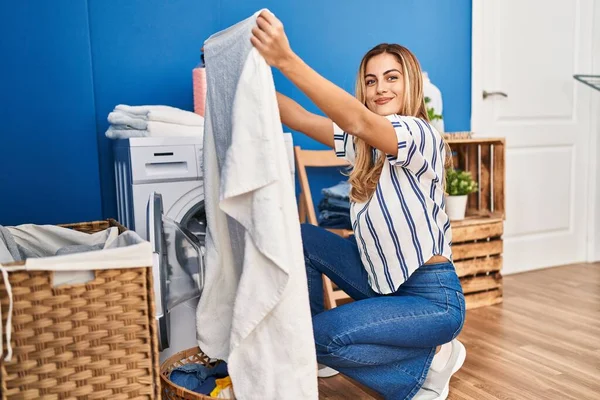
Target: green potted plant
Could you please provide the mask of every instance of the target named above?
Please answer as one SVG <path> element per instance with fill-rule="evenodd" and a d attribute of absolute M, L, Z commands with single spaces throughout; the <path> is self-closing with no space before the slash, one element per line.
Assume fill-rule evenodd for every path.
<path fill-rule="evenodd" d="M 451 220 L 461 220 L 465 218 L 467 200 L 468 194 L 478 191 L 478 185 L 473 179 L 470 172 L 460 170 L 452 168 L 448 168 L 446 171 L 446 212 L 450 219 Z"/>

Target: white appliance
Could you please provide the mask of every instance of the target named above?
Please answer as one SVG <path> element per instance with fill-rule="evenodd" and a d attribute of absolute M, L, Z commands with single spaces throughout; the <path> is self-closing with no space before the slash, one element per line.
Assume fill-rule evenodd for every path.
<path fill-rule="evenodd" d="M 133 230 L 145 239 L 148 239 L 146 228 L 146 215 L 148 202 L 151 192 L 157 192 L 162 195 L 165 215 L 180 223 L 185 223 L 198 213 L 203 213 L 204 194 L 202 176 L 202 137 L 177 137 L 159 138 L 144 137 L 116 140 L 114 150 L 118 213 L 119 222 Z"/>
<path fill-rule="evenodd" d="M 147 137 L 116 140 L 114 150 L 118 213 L 118 221 L 153 244 L 155 265 L 153 273 L 159 335 L 160 363 L 175 353 L 196 345 L 196 308 L 203 284 L 203 250 L 206 221 L 204 209 L 204 192 L 202 174 L 202 153 L 203 141 L 201 137 L 182 137 L 154 138 Z M 292 182 L 295 178 L 292 134 L 284 133 Z"/>
<path fill-rule="evenodd" d="M 160 362 L 175 353 L 197 345 L 195 317 L 198 299 L 193 298 L 171 309 L 167 307 L 170 302 L 165 291 L 167 283 L 161 280 L 160 272 L 169 268 L 159 265 L 160 261 L 175 260 L 174 251 L 175 241 L 169 241 L 168 246 L 164 239 L 152 237 L 155 229 L 148 229 L 148 214 L 152 216 L 151 226 L 155 225 L 154 216 L 156 211 L 185 227 L 189 224 L 196 226 L 205 221 L 204 210 L 204 195 L 201 165 L 203 141 L 202 137 L 179 137 L 157 138 L 146 137 L 117 140 L 114 147 L 115 168 L 117 192 L 118 220 L 128 228 L 133 230 L 146 240 L 154 239 L 155 255 L 156 264 L 154 268 L 155 298 L 159 331 Z M 158 228 L 158 232 L 164 232 L 164 228 Z M 155 220 L 162 222 L 162 217 Z"/>

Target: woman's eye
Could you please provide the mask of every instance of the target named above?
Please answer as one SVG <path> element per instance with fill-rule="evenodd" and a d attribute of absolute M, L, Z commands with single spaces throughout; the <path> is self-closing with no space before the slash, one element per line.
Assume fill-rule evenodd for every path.
<path fill-rule="evenodd" d="M 393 81 L 395 81 L 399 78 L 396 76 L 390 76 L 389 75 L 388 80 Z"/>
<path fill-rule="evenodd" d="M 366 81 L 366 85 L 369 86 L 370 86 L 376 82 L 372 79 L 370 79 Z"/>

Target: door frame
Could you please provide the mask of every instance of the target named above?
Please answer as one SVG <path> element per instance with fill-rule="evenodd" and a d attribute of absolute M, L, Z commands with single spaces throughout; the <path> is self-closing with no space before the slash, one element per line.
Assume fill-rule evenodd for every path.
<path fill-rule="evenodd" d="M 471 62 L 471 131 L 475 131 L 481 124 L 482 113 L 479 107 L 478 97 L 482 94 L 483 89 L 483 79 L 482 75 L 483 65 L 483 46 L 484 42 L 483 38 L 484 28 L 483 13 L 485 0 L 472 0 L 472 24 L 471 41 L 472 41 Z"/>
<path fill-rule="evenodd" d="M 597 182 L 600 177 L 598 170 L 600 162 L 600 92 L 593 92 L 591 102 L 591 111 L 589 153 L 590 170 L 588 184 L 590 194 L 587 205 L 589 220 L 588 228 L 587 257 L 588 261 L 593 262 L 600 261 L 600 186 Z M 595 0 L 594 7 L 592 49 L 592 74 L 600 75 L 600 3 Z"/>

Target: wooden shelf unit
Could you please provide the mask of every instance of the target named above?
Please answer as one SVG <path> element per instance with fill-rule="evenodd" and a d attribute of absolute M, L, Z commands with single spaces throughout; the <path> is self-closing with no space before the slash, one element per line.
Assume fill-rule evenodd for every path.
<path fill-rule="evenodd" d="M 478 184 L 478 191 L 469 195 L 467 207 L 467 216 L 464 220 L 451 222 L 453 237 L 452 249 L 457 272 L 464 292 L 468 309 L 502 303 L 502 270 L 503 236 L 505 213 L 505 200 L 504 196 L 505 180 L 505 142 L 503 138 L 490 138 L 452 139 L 452 134 L 447 134 L 446 139 L 453 153 L 454 168 L 469 171 Z"/>

